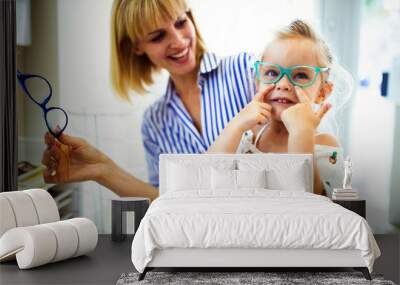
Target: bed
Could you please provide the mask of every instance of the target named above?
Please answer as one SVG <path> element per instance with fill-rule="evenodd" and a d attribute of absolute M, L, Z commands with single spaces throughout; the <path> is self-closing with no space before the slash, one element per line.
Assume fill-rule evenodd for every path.
<path fill-rule="evenodd" d="M 381 254 L 366 220 L 360 216 L 332 202 L 329 198 L 313 194 L 312 156 L 305 154 L 261 154 L 229 155 L 203 154 L 199 155 L 165 154 L 160 157 L 160 196 L 151 205 L 136 232 L 132 245 L 132 262 L 140 274 L 139 280 L 143 279 L 148 271 L 155 268 L 188 267 L 232 267 L 242 271 L 246 268 L 295 267 L 352 267 L 362 271 L 366 279 L 370 279 L 374 261 Z"/>

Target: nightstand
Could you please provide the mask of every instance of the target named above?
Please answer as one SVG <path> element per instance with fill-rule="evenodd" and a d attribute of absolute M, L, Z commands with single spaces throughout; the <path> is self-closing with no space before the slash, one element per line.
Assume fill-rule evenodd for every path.
<path fill-rule="evenodd" d="M 134 228 L 135 232 L 136 232 L 142 219 L 144 216 L 149 206 L 150 202 L 149 198 L 139 197 L 123 197 L 121 198 L 117 198 L 112 200 L 112 234 L 111 236 L 113 241 L 117 241 L 119 242 L 125 240 L 127 236 L 126 221 L 126 212 L 135 212 L 135 222 Z"/>
<path fill-rule="evenodd" d="M 361 217 L 366 218 L 366 200 L 332 200 L 333 202 L 338 204 L 345 208 L 354 212 L 361 216 Z"/>

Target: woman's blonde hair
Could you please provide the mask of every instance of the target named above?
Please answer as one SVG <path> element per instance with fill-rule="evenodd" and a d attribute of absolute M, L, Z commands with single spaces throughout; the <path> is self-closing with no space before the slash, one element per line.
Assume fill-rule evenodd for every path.
<path fill-rule="evenodd" d="M 292 21 L 287 27 L 277 31 L 276 38 L 277 40 L 294 39 L 307 39 L 311 41 L 316 44 L 317 57 L 318 63 L 321 67 L 325 67 L 330 66 L 333 62 L 333 57 L 332 53 L 330 49 L 326 43 L 314 30 L 311 25 L 304 21 L 299 19 Z"/>
<path fill-rule="evenodd" d="M 153 72 L 156 71 L 156 67 L 145 54 L 141 55 L 136 54 L 135 50 L 135 46 L 138 40 L 150 32 L 157 29 L 162 21 L 175 20 L 179 16 L 182 11 L 186 11 L 195 28 L 196 38 L 196 62 L 199 63 L 206 49 L 203 41 L 190 10 L 185 0 L 114 0 L 112 9 L 111 28 L 111 78 L 112 84 L 118 95 L 124 99 L 129 100 L 128 91 L 131 89 L 140 93 L 146 92 L 145 86 L 153 83 L 152 76 Z"/>

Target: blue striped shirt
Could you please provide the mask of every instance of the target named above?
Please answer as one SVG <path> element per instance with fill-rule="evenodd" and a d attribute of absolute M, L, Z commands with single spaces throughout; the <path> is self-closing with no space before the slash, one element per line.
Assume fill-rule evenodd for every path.
<path fill-rule="evenodd" d="M 149 182 L 157 188 L 159 184 L 159 154 L 164 153 L 204 153 L 218 136 L 228 122 L 251 100 L 255 93 L 255 86 L 254 75 L 252 71 L 252 56 L 247 53 L 241 53 L 237 55 L 221 58 L 212 53 L 205 53 L 200 64 L 198 82 L 201 92 L 201 133 L 197 130 L 191 117 L 182 103 L 170 79 L 167 87 L 166 94 L 154 103 L 145 111 L 141 131 L 148 166 Z"/>

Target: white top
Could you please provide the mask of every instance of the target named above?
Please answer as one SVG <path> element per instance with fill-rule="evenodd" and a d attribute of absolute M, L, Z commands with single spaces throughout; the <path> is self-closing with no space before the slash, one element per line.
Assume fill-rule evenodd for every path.
<path fill-rule="evenodd" d="M 320 177 L 328 196 L 331 197 L 332 192 L 334 188 L 342 188 L 344 174 L 343 149 L 340 147 L 336 147 L 324 145 L 316 144 L 314 149 L 314 159 L 316 159 Z M 244 132 L 236 153 L 246 154 L 247 153 L 263 153 L 256 146 L 262 134 L 269 125 L 266 123 L 258 133 L 253 144 L 253 139 L 254 133 L 250 130 Z M 336 153 L 336 162 L 332 157 L 335 151 Z"/>

